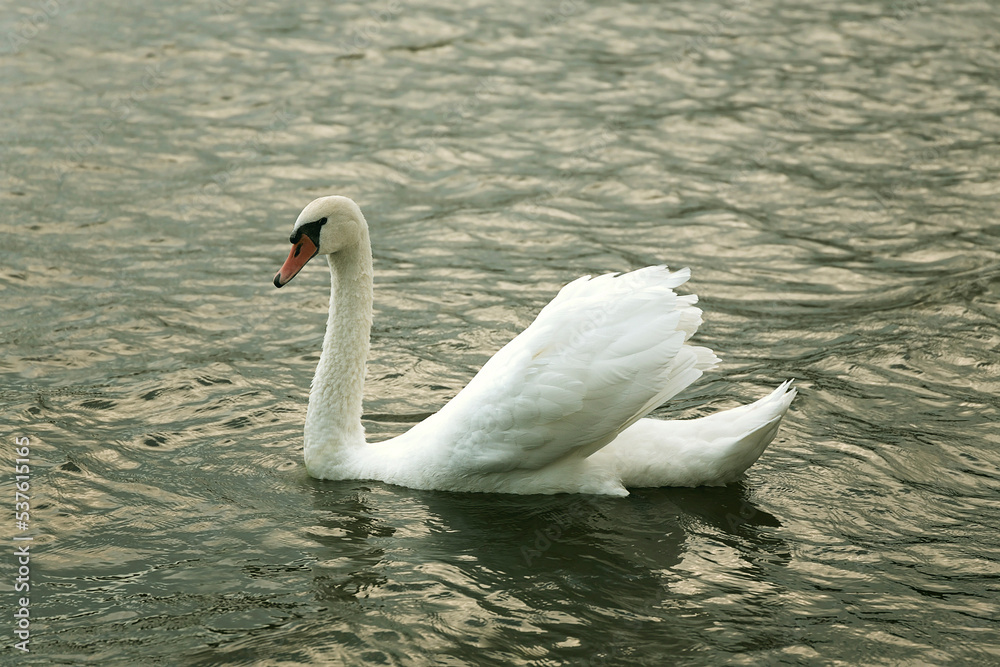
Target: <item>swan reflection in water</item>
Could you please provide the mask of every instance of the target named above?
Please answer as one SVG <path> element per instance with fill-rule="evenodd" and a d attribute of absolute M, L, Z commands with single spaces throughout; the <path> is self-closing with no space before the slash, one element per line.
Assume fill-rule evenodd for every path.
<path fill-rule="evenodd" d="M 720 488 L 674 489 L 636 489 L 628 499 L 588 495 L 529 496 L 421 491 L 374 483 L 345 482 L 332 484 L 309 480 L 319 521 L 306 532 L 315 545 L 313 591 L 317 601 L 330 605 L 323 622 L 351 632 L 382 630 L 365 639 L 387 653 L 400 643 L 461 653 L 472 643 L 479 647 L 542 645 L 537 634 L 551 636 L 553 645 L 571 637 L 592 654 L 626 654 L 628 646 L 656 633 L 658 646 L 675 650 L 695 650 L 695 638 L 712 629 L 709 615 L 687 613 L 719 595 L 717 580 L 753 581 L 759 558 L 772 562 L 789 558 L 790 548 L 773 535 L 780 521 L 751 502 L 748 490 L 739 484 Z M 469 635 L 449 637 L 440 636 L 464 627 Z"/>

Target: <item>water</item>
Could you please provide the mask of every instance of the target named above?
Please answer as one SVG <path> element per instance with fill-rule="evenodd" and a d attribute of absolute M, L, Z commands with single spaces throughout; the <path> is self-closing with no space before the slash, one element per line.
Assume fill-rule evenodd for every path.
<path fill-rule="evenodd" d="M 4 496 L 10 499 L 14 437 L 31 438 L 31 653 L 12 649 L 14 594 L 4 594 L 3 664 L 478 664 L 1000 664 L 1000 517 L 998 188 L 1000 12 L 987 1 L 818 3 L 772 0 L 653 3 L 420 3 L 130 3 L 7 3 L 2 13 L 0 191 Z M 774 443 L 741 483 L 727 488 L 637 490 L 630 498 L 512 497 L 420 492 L 375 483 L 311 481 L 301 465 L 301 426 L 325 321 L 328 275 L 312 264 L 284 291 L 271 287 L 295 215 L 310 198 L 333 192 L 355 197 L 371 221 L 376 267 L 376 317 L 366 399 L 366 429 L 376 437 L 395 435 L 440 406 L 569 279 L 658 263 L 690 267 L 707 316 L 698 338 L 725 362 L 659 414 L 692 418 L 752 400 L 789 377 L 801 392 Z M 1 558 L 8 583 L 16 562 Z"/>

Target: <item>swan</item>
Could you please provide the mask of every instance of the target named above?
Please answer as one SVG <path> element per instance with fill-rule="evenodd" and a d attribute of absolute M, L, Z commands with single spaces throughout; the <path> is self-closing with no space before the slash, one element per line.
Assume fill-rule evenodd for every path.
<path fill-rule="evenodd" d="M 690 270 L 653 266 L 626 273 L 582 277 L 566 285 L 527 328 L 491 358 L 465 388 L 436 413 L 396 438 L 367 444 L 362 421 L 363 387 L 373 313 L 373 264 L 368 225 L 357 203 L 344 196 L 325 196 L 308 203 L 296 220 L 290 238 L 292 249 L 272 282 L 282 288 L 316 255 L 326 255 L 331 275 L 331 299 L 322 351 L 311 386 L 304 428 L 304 461 L 309 475 L 326 480 L 375 480 L 416 489 L 525 494 L 582 493 L 627 496 L 629 487 L 724 485 L 734 481 L 757 460 L 772 439 L 796 392 L 787 381 L 755 403 L 696 419 L 671 421 L 643 418 L 716 365 L 718 358 L 707 348 L 686 344 L 702 322 L 696 295 L 677 295 L 673 290 L 688 280 Z"/>

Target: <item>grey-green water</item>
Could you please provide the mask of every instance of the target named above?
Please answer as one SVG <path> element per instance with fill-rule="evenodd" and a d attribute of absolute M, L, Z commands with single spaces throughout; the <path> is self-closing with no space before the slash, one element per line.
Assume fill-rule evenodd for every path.
<path fill-rule="evenodd" d="M 0 290 L 4 535 L 32 535 L 31 653 L 14 649 L 13 541 L 3 549 L 3 664 L 197 665 L 1000 664 L 1000 517 L 998 177 L 1000 170 L 1000 9 L 985 0 L 824 3 L 789 0 L 642 2 L 290 2 L 137 3 L 3 2 L 0 17 Z M 697 341 L 716 350 L 724 364 L 657 414 L 692 418 L 749 401 L 791 376 L 801 390 L 778 437 L 742 483 L 727 488 L 639 490 L 629 498 L 517 497 L 420 492 L 379 484 L 311 481 L 301 465 L 301 426 L 325 320 L 329 276 L 313 264 L 280 293 L 269 280 L 286 255 L 290 223 L 309 199 L 334 192 L 356 198 L 372 225 L 376 268 L 376 319 L 366 398 L 367 430 L 377 437 L 398 433 L 445 402 L 570 279 L 657 263 L 690 267 L 707 316 Z M 12 517 L 14 438 L 31 438 L 31 530 L 18 534 Z"/>

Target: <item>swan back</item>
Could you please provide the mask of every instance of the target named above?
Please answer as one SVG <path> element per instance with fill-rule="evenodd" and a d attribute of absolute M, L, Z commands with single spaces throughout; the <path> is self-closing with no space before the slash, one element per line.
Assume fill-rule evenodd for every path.
<path fill-rule="evenodd" d="M 568 284 L 526 330 L 500 350 L 459 394 L 440 411 L 397 439 L 410 451 L 422 451 L 427 458 L 424 474 L 438 474 L 434 461 L 447 460 L 447 475 L 498 474 L 536 470 L 575 459 L 582 460 L 614 439 L 624 429 L 687 386 L 718 361 L 709 349 L 684 344 L 702 322 L 695 295 L 679 296 L 673 291 L 690 277 L 687 269 L 671 272 L 659 265 L 628 273 L 585 277 Z"/>

